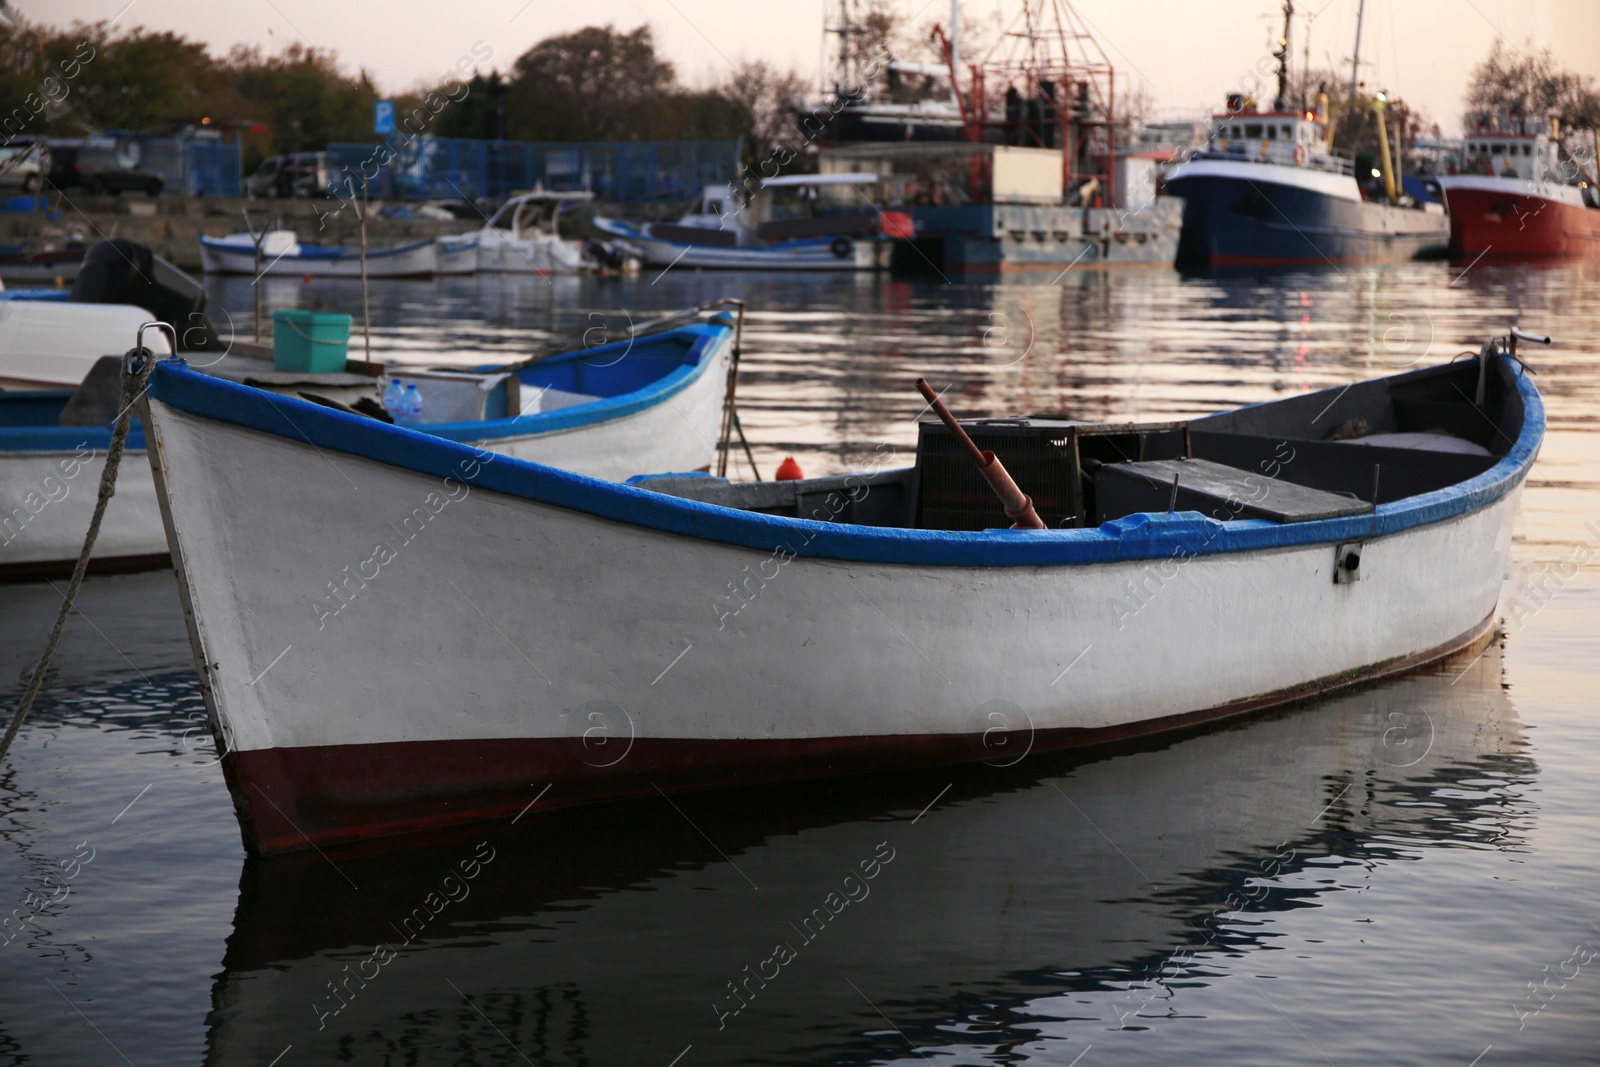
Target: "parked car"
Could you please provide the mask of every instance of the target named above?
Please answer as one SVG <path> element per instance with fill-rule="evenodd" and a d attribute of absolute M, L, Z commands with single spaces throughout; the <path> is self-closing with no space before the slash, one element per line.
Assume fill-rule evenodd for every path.
<path fill-rule="evenodd" d="M 266 158 L 252 175 L 244 180 L 246 196 L 270 198 L 312 197 L 327 196 L 328 169 L 326 152 L 307 152 L 271 156 Z"/>
<path fill-rule="evenodd" d="M 45 175 L 49 173 L 51 156 L 49 149 L 44 141 L 29 139 L 12 139 L 0 144 L 0 188 L 16 188 L 25 193 L 35 193 L 41 188 Z"/>
<path fill-rule="evenodd" d="M 81 188 L 92 194 L 105 193 L 142 192 L 150 196 L 158 196 L 164 183 L 160 176 L 140 168 L 128 154 L 111 147 L 58 145 L 52 147 L 48 181 L 58 189 Z"/>

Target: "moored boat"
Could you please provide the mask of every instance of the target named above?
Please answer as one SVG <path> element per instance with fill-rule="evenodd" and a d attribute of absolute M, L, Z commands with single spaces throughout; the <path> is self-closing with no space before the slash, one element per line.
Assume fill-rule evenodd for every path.
<path fill-rule="evenodd" d="M 909 219 L 902 214 L 878 211 L 860 190 L 875 187 L 880 178 L 874 173 L 836 173 L 816 175 L 780 175 L 763 180 L 753 198 L 737 193 L 734 184 L 705 186 L 694 207 L 674 223 L 656 222 L 637 225 L 619 219 L 594 218 L 595 227 L 637 249 L 648 266 L 711 269 L 763 269 L 819 271 L 884 269 L 889 265 L 893 237 L 910 236 Z"/>
<path fill-rule="evenodd" d="M 1105 742 L 1230 717 L 1409 669 L 1473 645 L 1491 631 L 1521 486 L 1543 438 L 1543 407 L 1529 377 L 1493 343 L 1478 358 L 1177 423 L 1090 424 L 1045 418 L 971 423 L 977 442 L 1002 457 L 1050 530 L 1011 530 L 949 434 L 925 423 L 913 466 L 795 482 L 738 485 L 696 476 L 607 484 L 319 408 L 274 399 L 164 363 L 152 376 L 147 417 L 155 470 L 212 719 L 247 848 L 268 854 L 516 813 L 548 785 L 543 807 L 648 793 L 990 757 L 994 706 L 1039 750 Z M 317 515 L 319 537 L 304 538 L 305 515 Z"/>
<path fill-rule="evenodd" d="M 733 327 L 724 315 L 651 335 L 555 355 L 518 368 L 470 373 L 394 373 L 418 388 L 424 400 L 423 432 L 493 454 L 531 458 L 598 478 L 623 479 L 642 472 L 706 470 L 714 460 L 726 390 Z M 71 573 L 93 510 L 100 469 L 117 409 L 116 374 L 88 378 L 78 389 L 0 395 L 0 496 L 8 508 L 0 517 L 0 579 L 21 579 Z M 168 543 L 147 471 L 142 430 L 136 425 L 94 556 L 96 572 L 134 570 L 168 563 Z M 208 373 L 246 381 L 275 379 L 272 403 L 287 404 L 331 376 L 273 374 L 264 362 L 255 377 L 236 357 L 230 366 L 208 366 Z"/>
<path fill-rule="evenodd" d="M 258 257 L 251 234 L 230 234 L 222 238 L 200 235 L 201 260 L 205 272 L 214 273 L 274 276 L 299 276 L 356 278 L 362 276 L 361 251 L 356 247 L 325 247 L 299 243 L 292 231 L 270 231 Z M 436 272 L 435 240 L 425 240 L 387 248 L 368 249 L 366 256 L 366 275 L 371 278 L 429 277 Z"/>
<path fill-rule="evenodd" d="M 1542 128 L 1529 133 L 1525 127 L 1482 121 L 1465 138 L 1461 172 L 1438 178 L 1448 203 L 1451 223 L 1450 254 L 1455 258 L 1487 256 L 1524 257 L 1575 257 L 1600 256 L 1600 191 L 1573 162 L 1561 160 L 1558 143 Z"/>

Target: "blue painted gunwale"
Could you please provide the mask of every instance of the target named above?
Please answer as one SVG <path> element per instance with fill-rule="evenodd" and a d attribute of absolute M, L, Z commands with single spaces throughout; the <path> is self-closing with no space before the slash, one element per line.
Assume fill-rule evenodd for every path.
<path fill-rule="evenodd" d="M 1453 487 L 1386 504 L 1365 515 L 1281 525 L 1257 518 L 1222 523 L 1195 512 L 1132 515 L 1093 529 L 957 532 L 867 527 L 764 515 L 649 492 L 499 455 L 489 457 L 468 446 L 296 400 L 279 397 L 193 372 L 176 360 L 164 360 L 152 374 L 150 396 L 187 413 L 440 478 L 453 478 L 473 486 L 650 530 L 772 553 L 781 547 L 802 557 L 860 562 L 959 567 L 1065 566 L 1282 549 L 1297 546 L 1376 538 L 1455 518 L 1490 506 L 1518 486 L 1534 462 L 1545 426 L 1544 407 L 1528 375 L 1514 377 L 1524 405 L 1524 425 L 1511 450 L 1488 471 Z"/>
<path fill-rule="evenodd" d="M 275 258 L 272 262 L 290 262 L 305 261 L 326 262 L 339 259 L 360 259 L 360 248 L 328 247 L 307 245 L 298 253 Z M 367 257 L 369 261 L 412 252 L 420 248 L 433 245 L 434 241 L 430 239 L 382 249 L 368 250 Z M 201 234 L 200 240 L 202 245 L 223 252 L 253 252 L 253 250 Z"/>

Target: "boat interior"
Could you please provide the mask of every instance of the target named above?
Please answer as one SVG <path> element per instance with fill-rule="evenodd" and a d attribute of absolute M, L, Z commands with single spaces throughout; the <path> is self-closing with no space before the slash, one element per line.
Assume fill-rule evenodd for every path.
<path fill-rule="evenodd" d="M 398 372 L 405 381 L 416 385 L 423 399 L 423 424 L 434 430 L 459 423 L 473 424 L 538 414 L 637 392 L 704 358 L 717 335 L 709 330 L 679 329 L 552 355 L 510 368 Z M 108 427 L 117 415 L 120 401 L 120 357 L 108 356 L 99 360 L 79 388 L 66 390 L 0 391 L 0 449 L 18 433 L 57 427 Z M 371 382 L 372 378 L 346 374 L 321 375 L 273 372 L 270 364 L 250 358 L 215 363 L 208 372 L 253 386 L 300 397 L 355 414 L 377 417 L 382 409 L 374 404 L 353 407 L 324 396 L 338 386 Z"/>
<path fill-rule="evenodd" d="M 961 422 L 978 448 L 995 453 L 1049 528 L 1085 528 L 1144 512 L 1196 511 L 1221 521 L 1256 519 L 1287 523 L 1367 513 L 1375 506 L 1446 488 L 1484 473 L 1512 448 L 1522 428 L 1523 402 L 1513 376 L 1523 371 L 1512 361 L 1472 359 L 1180 422 L 1100 423 L 1049 415 Z M 631 484 L 664 494 L 770 515 L 870 526 L 952 531 L 1006 528 L 1012 524 L 967 452 L 939 421 L 921 421 L 915 463 L 909 468 L 781 482 L 734 483 L 706 476 L 666 475 L 634 479 Z"/>

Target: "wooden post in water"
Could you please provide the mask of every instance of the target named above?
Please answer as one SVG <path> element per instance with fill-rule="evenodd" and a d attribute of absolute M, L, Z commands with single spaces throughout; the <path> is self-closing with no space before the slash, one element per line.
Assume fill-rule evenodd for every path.
<path fill-rule="evenodd" d="M 251 220 L 247 209 L 242 209 L 242 214 L 246 222 L 247 230 L 253 240 L 253 261 L 255 273 L 252 282 L 254 293 L 254 315 L 255 343 L 260 344 L 262 340 L 262 298 L 259 284 L 263 268 L 262 263 L 262 245 L 267 231 L 265 227 L 258 235 Z"/>
<path fill-rule="evenodd" d="M 367 240 L 368 186 L 367 178 L 362 174 L 361 205 L 358 215 L 360 238 L 360 263 L 363 306 L 363 319 L 364 361 L 370 362 L 370 307 L 368 285 L 367 262 L 368 244 Z"/>

